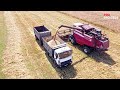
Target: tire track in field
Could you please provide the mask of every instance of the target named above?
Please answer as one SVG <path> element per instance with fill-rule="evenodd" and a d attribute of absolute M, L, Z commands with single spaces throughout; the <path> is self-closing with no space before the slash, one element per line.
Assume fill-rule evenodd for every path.
<path fill-rule="evenodd" d="M 33 16 L 31 19 L 29 15 L 29 18 L 25 13 L 21 12 L 16 12 L 16 15 L 17 19 L 20 23 L 19 24 L 21 28 L 22 26 L 22 30 L 24 35 L 25 42 L 28 42 L 26 46 L 26 43 L 24 43 L 24 48 L 28 51 L 27 54 L 28 54 L 26 58 L 27 59 L 29 60 L 25 63 L 27 63 L 30 70 L 35 77 L 36 78 L 46 79 L 55 78 L 59 78 L 59 77 L 56 72 L 51 65 L 47 59 L 46 54 L 45 56 L 45 52 L 42 47 L 41 49 L 38 44 L 36 42 L 34 35 L 30 33 L 33 33 L 33 28 L 32 24 L 37 25 L 39 24 L 34 20 Z"/>
<path fill-rule="evenodd" d="M 32 78 L 32 76 L 30 74 L 28 69 L 27 68 L 25 62 L 24 64 L 25 59 L 24 59 L 22 51 L 21 52 L 22 36 L 20 30 L 16 24 L 17 23 L 14 17 L 13 12 L 7 11 L 4 12 L 5 22 L 7 26 L 8 36 L 8 38 L 5 53 L 4 51 L 3 61 L 4 59 L 3 66 L 3 71 L 2 69 L 3 73 L 7 76 L 7 78 Z"/>

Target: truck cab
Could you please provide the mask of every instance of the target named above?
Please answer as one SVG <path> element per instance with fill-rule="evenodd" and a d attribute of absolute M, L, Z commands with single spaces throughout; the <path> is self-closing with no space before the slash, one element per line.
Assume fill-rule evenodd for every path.
<path fill-rule="evenodd" d="M 58 66 L 59 65 L 60 67 L 65 66 L 66 66 L 72 63 L 72 51 L 69 47 L 65 46 L 67 47 L 63 47 L 55 50 L 54 54 L 54 58 Z"/>

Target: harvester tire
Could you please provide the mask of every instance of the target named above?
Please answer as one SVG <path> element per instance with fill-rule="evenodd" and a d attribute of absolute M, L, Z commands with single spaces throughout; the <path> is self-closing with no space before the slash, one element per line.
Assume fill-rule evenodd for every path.
<path fill-rule="evenodd" d="M 70 41 L 74 46 L 76 43 L 76 41 L 74 37 L 72 36 L 70 36 Z"/>
<path fill-rule="evenodd" d="M 92 51 L 91 50 L 89 47 L 85 46 L 83 48 L 84 53 L 88 54 Z"/>

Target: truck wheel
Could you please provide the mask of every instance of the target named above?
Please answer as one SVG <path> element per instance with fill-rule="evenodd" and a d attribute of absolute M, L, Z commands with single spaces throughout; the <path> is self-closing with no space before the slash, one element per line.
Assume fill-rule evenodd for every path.
<path fill-rule="evenodd" d="M 49 53 L 47 51 L 47 55 L 50 57 Z"/>
<path fill-rule="evenodd" d="M 38 40 L 37 36 L 35 34 L 35 39 Z"/>
<path fill-rule="evenodd" d="M 53 62 L 58 69 L 59 67 L 59 66 L 55 60 Z"/>
<path fill-rule="evenodd" d="M 91 51 L 92 50 L 88 47 L 86 46 L 85 45 L 83 49 L 84 53 L 89 54 Z"/>
<path fill-rule="evenodd" d="M 43 45 L 42 41 L 39 40 L 40 45 L 42 46 Z"/>
<path fill-rule="evenodd" d="M 77 44 L 76 43 L 76 41 L 74 37 L 72 36 L 70 36 L 70 40 L 73 45 Z"/>

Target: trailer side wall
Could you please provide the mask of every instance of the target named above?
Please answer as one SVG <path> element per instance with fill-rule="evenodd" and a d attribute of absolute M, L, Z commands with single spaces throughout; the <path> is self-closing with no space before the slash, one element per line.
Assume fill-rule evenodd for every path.
<path fill-rule="evenodd" d="M 52 49 L 44 39 L 43 37 L 43 45 L 46 50 L 49 54 L 49 56 L 53 57 L 54 55 L 54 49 Z"/>

